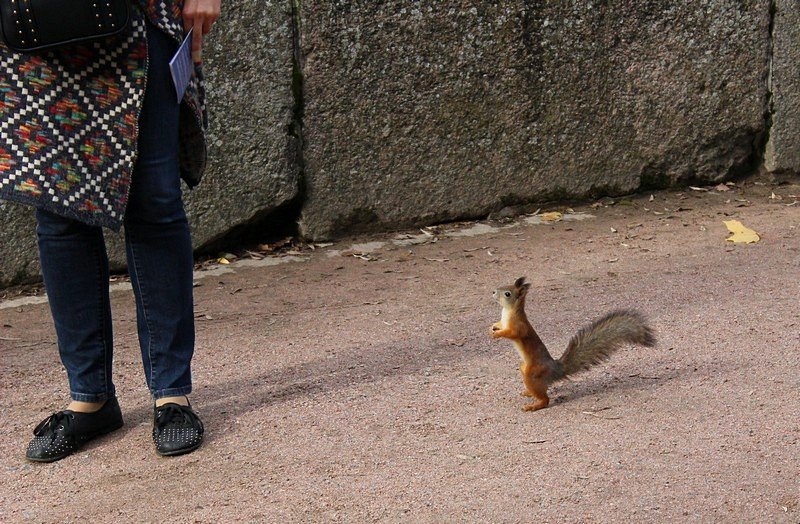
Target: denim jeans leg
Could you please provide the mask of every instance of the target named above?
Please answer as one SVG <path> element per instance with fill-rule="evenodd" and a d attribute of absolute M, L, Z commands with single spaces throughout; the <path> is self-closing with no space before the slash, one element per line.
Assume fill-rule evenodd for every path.
<path fill-rule="evenodd" d="M 178 47 L 174 41 L 149 24 L 147 30 L 149 65 L 146 92 L 139 120 L 138 155 L 132 178 L 132 185 L 124 223 L 128 263 L 136 300 L 138 332 L 147 384 L 154 398 L 187 394 L 191 391 L 191 361 L 194 349 L 194 327 L 192 279 L 193 259 L 190 232 L 182 200 L 178 150 L 179 108 L 167 63 Z"/>
<path fill-rule="evenodd" d="M 38 244 L 43 277 L 55 326 L 61 360 L 67 371 L 72 400 L 97 403 L 115 395 L 112 379 L 113 341 L 109 292 L 109 269 L 103 233 L 100 227 L 91 226 L 40 209 L 36 211 Z"/>

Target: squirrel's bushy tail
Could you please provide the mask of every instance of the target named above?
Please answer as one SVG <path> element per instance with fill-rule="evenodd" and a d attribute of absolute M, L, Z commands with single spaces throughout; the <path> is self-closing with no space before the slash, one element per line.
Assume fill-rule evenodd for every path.
<path fill-rule="evenodd" d="M 610 313 L 581 329 L 570 341 L 566 350 L 559 360 L 563 368 L 564 377 L 587 369 L 609 358 L 611 354 L 624 344 L 636 344 L 651 347 L 655 345 L 656 341 L 651 329 L 648 325 L 644 316 L 637 312 L 628 310 L 619 310 Z"/>

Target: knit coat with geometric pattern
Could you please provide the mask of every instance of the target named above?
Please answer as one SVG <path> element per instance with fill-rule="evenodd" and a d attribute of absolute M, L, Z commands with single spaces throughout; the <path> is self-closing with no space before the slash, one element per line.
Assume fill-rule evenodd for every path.
<path fill-rule="evenodd" d="M 0 43 L 0 198 L 31 205 L 90 224 L 119 229 L 125 213 L 137 149 L 138 119 L 145 92 L 148 62 L 145 19 L 180 43 L 184 36 L 181 12 L 183 0 L 133 0 L 130 23 L 123 34 L 114 38 L 32 54 L 15 53 Z M 207 126 L 201 70 L 198 66 L 181 103 L 180 116 L 180 174 L 191 188 L 199 183 L 206 164 L 205 130 Z"/>

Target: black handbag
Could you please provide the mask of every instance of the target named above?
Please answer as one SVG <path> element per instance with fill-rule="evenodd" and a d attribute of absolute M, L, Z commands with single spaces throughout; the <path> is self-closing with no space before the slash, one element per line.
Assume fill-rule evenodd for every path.
<path fill-rule="evenodd" d="M 30 52 L 44 50 L 60 46 L 85 42 L 115 35 L 123 31 L 129 22 L 130 14 L 129 0 L 0 0 L 0 28 L 3 40 L 10 49 L 21 52 Z"/>

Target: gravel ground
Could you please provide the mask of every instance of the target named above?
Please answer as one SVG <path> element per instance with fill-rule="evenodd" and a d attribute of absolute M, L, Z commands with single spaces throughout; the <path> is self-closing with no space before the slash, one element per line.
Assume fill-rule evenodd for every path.
<path fill-rule="evenodd" d="M 207 441 L 197 453 L 169 459 L 156 456 L 150 439 L 151 409 L 141 368 L 132 295 L 125 287 L 113 293 L 116 341 L 116 382 L 127 426 L 51 466 L 26 463 L 23 452 L 35 423 L 64 405 L 68 390 L 45 303 L 0 302 L 0 522 L 369 522 L 652 522 L 800 522 L 800 220 L 800 181 L 779 185 L 752 178 L 726 190 L 659 192 L 574 208 L 586 220 L 538 224 L 539 218 L 451 225 L 349 241 L 281 258 L 242 261 L 197 275 L 198 340 L 193 402 L 207 425 Z M 624 348 L 609 363 L 552 388 L 550 409 L 523 413 L 517 355 L 508 341 L 488 338 L 489 326 L 500 317 L 490 291 L 524 274 L 533 283 L 528 306 L 530 320 L 556 356 L 579 327 L 614 307 L 635 307 L 648 314 L 660 340 L 656 349 Z M 723 220 L 738 219 L 761 234 L 761 242 L 749 245 L 727 243 Z"/>

